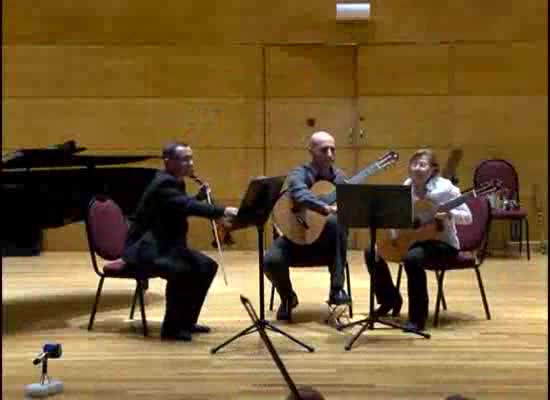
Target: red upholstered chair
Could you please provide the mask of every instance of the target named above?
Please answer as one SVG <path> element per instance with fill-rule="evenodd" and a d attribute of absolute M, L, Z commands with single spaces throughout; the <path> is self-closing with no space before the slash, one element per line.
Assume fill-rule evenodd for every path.
<path fill-rule="evenodd" d="M 111 199 L 103 197 L 95 197 L 90 201 L 86 221 L 86 229 L 90 253 L 93 267 L 96 273 L 100 278 L 87 330 L 92 330 L 93 325 L 99 302 L 104 281 L 106 278 L 127 279 L 135 280 L 136 287 L 129 319 L 133 319 L 136 302 L 139 297 L 144 337 L 148 335 L 148 330 L 145 312 L 144 299 L 144 292 L 148 286 L 148 279 L 155 276 L 146 275 L 128 267 L 120 258 L 124 249 L 124 245 L 128 232 L 128 224 L 119 206 Z M 98 256 L 107 262 L 100 267 L 98 260 Z"/>
<path fill-rule="evenodd" d="M 458 256 L 445 259 L 435 260 L 429 264 L 425 265 L 424 269 L 434 271 L 437 280 L 438 288 L 436 297 L 435 312 L 433 320 L 433 326 L 437 326 L 439 321 L 439 316 L 440 306 L 442 302 L 446 310 L 446 305 L 443 293 L 443 285 L 446 271 L 472 269 L 475 271 L 486 317 L 489 321 L 491 318 L 490 312 L 480 272 L 480 268 L 486 256 L 487 244 L 491 221 L 491 207 L 488 199 L 484 197 L 476 197 L 468 200 L 467 204 L 472 214 L 473 220 L 472 224 L 468 225 L 457 225 L 457 233 L 460 244 L 460 251 Z M 403 266 L 400 263 L 398 273 L 397 284 L 398 290 Z"/>
<path fill-rule="evenodd" d="M 519 182 L 518 175 L 513 165 L 508 161 L 501 159 L 489 159 L 481 162 L 476 168 L 474 174 L 474 186 L 476 187 L 485 182 L 497 179 L 502 182 L 503 194 L 505 194 L 504 202 L 507 207 L 493 207 L 491 211 L 493 220 L 507 220 L 512 221 L 510 225 L 512 238 L 518 237 L 519 241 L 519 251 L 521 255 L 522 250 L 524 227 L 525 225 L 525 234 L 527 258 L 530 259 L 529 236 L 528 214 L 526 209 L 519 206 Z"/>

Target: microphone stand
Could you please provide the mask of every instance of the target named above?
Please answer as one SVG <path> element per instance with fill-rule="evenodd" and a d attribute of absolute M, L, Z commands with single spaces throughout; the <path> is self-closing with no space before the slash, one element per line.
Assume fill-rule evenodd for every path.
<path fill-rule="evenodd" d="M 36 383 L 25 386 L 25 398 L 38 398 L 55 395 L 55 394 L 63 392 L 64 386 L 62 381 L 58 380 L 54 380 L 50 379 L 47 369 L 48 369 L 48 356 L 47 353 L 41 361 L 42 367 L 40 383 Z"/>

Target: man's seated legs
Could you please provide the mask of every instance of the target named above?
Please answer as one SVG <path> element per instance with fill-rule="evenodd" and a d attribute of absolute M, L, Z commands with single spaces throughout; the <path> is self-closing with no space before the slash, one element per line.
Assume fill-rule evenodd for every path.
<path fill-rule="evenodd" d="M 319 239 L 312 245 L 309 251 L 313 254 L 319 253 L 320 254 L 325 253 L 330 258 L 334 260 L 329 266 L 331 284 L 330 284 L 329 303 L 337 305 L 350 303 L 350 299 L 343 289 L 345 280 L 345 265 L 347 258 L 347 232 L 338 225 L 337 218 L 334 214 L 327 218 L 325 227 Z"/>
<path fill-rule="evenodd" d="M 264 256 L 264 272 L 275 287 L 281 299 L 281 304 L 277 313 L 277 320 L 289 320 L 291 316 L 291 309 L 297 306 L 298 302 L 297 296 L 293 290 L 289 272 L 289 266 L 295 263 L 307 265 L 310 260 L 321 259 L 328 260 L 331 285 L 329 296 L 329 303 L 338 305 L 350 303 L 350 299 L 343 289 L 345 278 L 345 266 L 347 243 L 347 235 L 339 229 L 335 216 L 329 216 L 326 226 L 318 240 L 312 244 L 303 246 L 294 244 L 284 237 L 277 238 Z M 337 246 L 337 235 L 340 235 L 339 248 Z"/>
<path fill-rule="evenodd" d="M 202 253 L 185 248 L 185 254 L 181 259 L 167 267 L 170 272 L 162 276 L 167 280 L 166 289 L 166 303 L 165 316 L 162 327 L 161 338 L 168 339 L 190 341 L 192 333 L 209 332 L 210 328 L 196 324 L 198 319 L 201 309 L 218 267 L 216 262 Z"/>
<path fill-rule="evenodd" d="M 195 251 L 191 251 L 195 260 L 194 267 L 191 273 L 190 281 L 196 284 L 192 286 L 191 291 L 193 294 L 191 317 L 192 329 L 191 327 L 192 332 L 203 333 L 208 333 L 211 329 L 206 326 L 200 325 L 197 324 L 200 313 L 210 287 L 214 279 L 218 269 L 218 264 L 211 258 L 202 253 Z"/>
<path fill-rule="evenodd" d="M 365 263 L 370 274 L 375 273 L 374 287 L 374 291 L 377 301 L 380 306 L 375 312 L 377 316 L 386 316 L 391 310 L 393 316 L 399 315 L 402 304 L 402 298 L 399 292 L 393 283 L 390 271 L 387 263 L 382 257 L 375 261 L 373 266 L 372 263 L 369 250 L 365 250 L 364 255 Z"/>
<path fill-rule="evenodd" d="M 298 298 L 292 288 L 289 271 L 290 260 L 291 254 L 295 245 L 284 237 L 280 237 L 275 240 L 270 248 L 266 253 L 264 257 L 264 272 L 266 276 L 271 282 L 277 291 L 281 300 L 281 303 L 277 312 L 277 320 L 290 320 L 291 316 L 291 309 L 297 306 L 298 302 Z"/>

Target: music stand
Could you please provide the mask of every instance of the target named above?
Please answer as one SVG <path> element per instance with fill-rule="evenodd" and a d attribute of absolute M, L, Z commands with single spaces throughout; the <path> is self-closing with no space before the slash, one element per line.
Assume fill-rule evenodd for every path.
<path fill-rule="evenodd" d="M 240 295 L 240 300 L 251 319 L 254 326 L 259 333 L 262 340 L 271 355 L 288 386 L 290 390 L 297 399 L 302 399 L 295 384 L 289 374 L 286 368 L 265 331 L 264 326 L 261 321 L 251 303 L 250 300 L 242 295 Z"/>
<path fill-rule="evenodd" d="M 233 223 L 234 229 L 241 229 L 252 226 L 256 226 L 258 243 L 259 287 L 260 316 L 259 321 L 263 328 L 267 328 L 279 333 L 313 353 L 314 349 L 283 331 L 265 319 L 264 294 L 264 272 L 263 268 L 264 260 L 264 226 L 268 219 L 275 203 L 278 197 L 286 177 L 282 176 L 274 177 L 262 177 L 252 179 L 242 200 L 236 217 Z M 258 330 L 257 325 L 252 323 L 252 325 L 238 333 L 217 347 L 210 350 L 213 355 L 219 350 L 240 337 L 247 335 Z"/>
<path fill-rule="evenodd" d="M 413 207 L 411 187 L 403 185 L 373 185 L 337 184 L 338 222 L 345 227 L 364 228 L 369 227 L 371 236 L 369 259 L 369 264 L 374 266 L 376 254 L 376 228 L 391 228 L 396 229 L 411 228 L 413 224 Z M 374 286 L 376 268 L 372 268 L 370 276 L 370 295 L 369 314 L 367 318 L 344 325 L 339 326 L 338 331 L 356 325 L 363 325 L 358 333 L 354 335 L 345 347 L 346 350 L 350 350 L 356 340 L 368 328 L 373 329 L 375 322 L 428 338 L 431 336 L 421 331 L 405 328 L 396 322 L 381 320 L 374 311 Z"/>

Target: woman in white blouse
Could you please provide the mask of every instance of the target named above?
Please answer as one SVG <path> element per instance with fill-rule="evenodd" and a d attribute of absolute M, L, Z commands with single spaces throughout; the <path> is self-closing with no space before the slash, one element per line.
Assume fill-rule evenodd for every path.
<path fill-rule="evenodd" d="M 423 267 L 428 260 L 457 255 L 460 247 L 455 224 L 471 224 L 472 218 L 470 211 L 465 203 L 447 212 L 436 213 L 435 218 L 442 222 L 443 229 L 438 240 L 427 240 L 415 242 L 409 249 L 402 261 L 407 274 L 408 290 L 409 320 L 404 328 L 412 330 L 423 330 L 428 316 L 428 295 L 426 275 Z M 439 165 L 433 151 L 429 149 L 420 149 L 413 154 L 409 162 L 409 176 L 403 184 L 412 186 L 412 192 L 413 200 L 426 199 L 436 204 L 442 204 L 460 195 L 460 190 L 447 179 L 440 176 L 439 171 Z M 376 311 L 377 316 L 383 316 L 392 311 L 393 317 L 398 315 L 402 305 L 402 298 L 394 284 L 386 261 L 380 257 L 375 257 L 375 265 L 370 265 L 369 251 L 365 250 L 365 261 L 370 274 L 376 267 L 375 295 L 380 306 Z"/>

